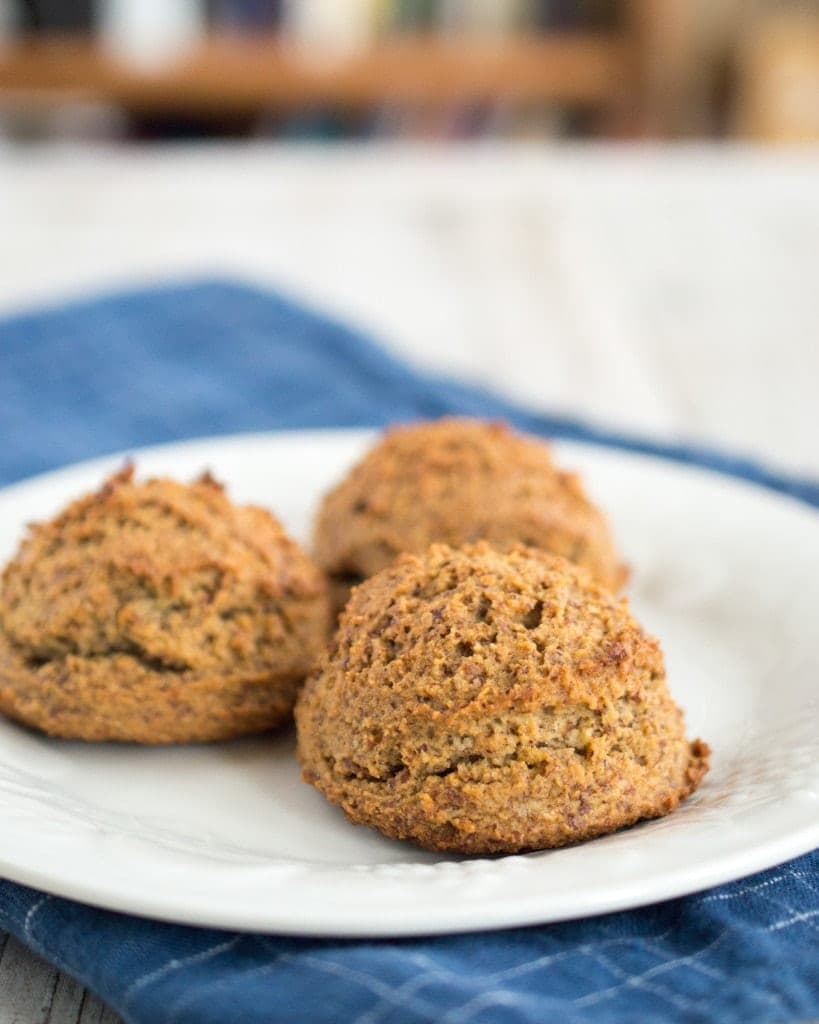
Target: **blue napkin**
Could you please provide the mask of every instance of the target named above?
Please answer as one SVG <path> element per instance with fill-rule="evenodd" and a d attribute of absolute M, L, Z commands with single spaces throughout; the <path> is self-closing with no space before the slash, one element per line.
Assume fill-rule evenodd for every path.
<path fill-rule="evenodd" d="M 819 1016 L 819 851 L 766 872 L 702 894 L 642 909 L 568 923 L 474 935 L 393 941 L 326 941 L 250 935 L 170 925 L 98 910 L 0 880 L 0 926 L 91 988 L 132 1024 L 209 1024 L 355 1021 L 361 1024 L 528 1022 L 718 1022 L 795 1021 Z M 819 507 L 819 487 L 713 451 L 638 441 L 565 419 L 527 414 L 479 390 L 418 373 L 393 359 L 360 335 L 275 295 L 216 281 L 117 295 L 0 322 L 0 484 L 83 457 L 159 442 L 225 432 L 300 427 L 370 425 L 453 412 L 504 417 L 533 432 L 612 445 L 700 464 L 791 494 Z"/>

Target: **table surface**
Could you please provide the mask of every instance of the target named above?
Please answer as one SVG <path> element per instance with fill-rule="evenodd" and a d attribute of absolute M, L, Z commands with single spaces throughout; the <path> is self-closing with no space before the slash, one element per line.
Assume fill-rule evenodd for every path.
<path fill-rule="evenodd" d="M 656 437 L 696 440 L 749 455 L 791 472 L 819 477 L 817 391 L 819 367 L 819 150 L 768 151 L 699 147 L 648 149 L 485 145 L 442 149 L 400 146 L 346 147 L 210 146 L 146 150 L 58 147 L 16 148 L 0 144 L 0 314 L 120 285 L 216 274 L 273 285 L 375 334 L 386 346 L 417 364 L 481 382 L 530 407 L 575 414 L 597 423 Z M 116 1019 L 89 993 L 0 934 L 0 1024 L 108 1024 Z"/>

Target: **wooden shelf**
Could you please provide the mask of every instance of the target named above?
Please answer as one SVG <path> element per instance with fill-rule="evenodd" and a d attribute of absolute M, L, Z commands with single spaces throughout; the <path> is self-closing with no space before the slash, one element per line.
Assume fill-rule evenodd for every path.
<path fill-rule="evenodd" d="M 36 99 L 52 102 L 73 98 L 107 101 L 144 113 L 168 112 L 220 115 L 321 105 L 353 110 L 390 102 L 437 105 L 478 101 L 545 102 L 596 104 L 607 107 L 617 104 L 628 90 L 632 72 L 631 52 L 626 40 L 614 35 L 573 35 L 518 38 L 496 42 L 442 40 L 438 38 L 408 37 L 382 42 L 358 53 L 321 56 L 274 37 L 246 39 L 216 37 L 168 63 L 149 69 L 119 59 L 100 45 L 86 40 L 59 38 L 24 41 L 0 51 L 0 103 L 31 102 Z"/>

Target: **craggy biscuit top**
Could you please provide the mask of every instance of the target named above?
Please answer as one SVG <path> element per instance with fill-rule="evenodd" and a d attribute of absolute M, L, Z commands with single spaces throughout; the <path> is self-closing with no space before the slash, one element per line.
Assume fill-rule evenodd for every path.
<path fill-rule="evenodd" d="M 585 571 L 539 550 L 519 548 L 505 554 L 483 544 L 459 550 L 436 544 L 421 556 L 407 555 L 354 590 L 333 644 L 317 673 L 308 681 L 297 708 L 300 755 L 306 777 L 353 819 L 432 848 L 468 852 L 489 852 L 559 845 L 667 812 L 695 787 L 706 768 L 706 747 L 685 741 L 681 714 L 667 692 L 661 648 L 633 619 L 626 604 L 595 583 Z"/>
<path fill-rule="evenodd" d="M 0 589 L 0 706 L 51 731 L 81 732 L 80 707 L 109 693 L 108 726 L 129 738 L 124 709 L 115 705 L 139 687 L 154 700 L 193 698 L 194 689 L 178 690 L 178 684 L 202 683 L 201 708 L 206 688 L 210 716 L 218 705 L 217 693 L 223 685 L 257 687 L 246 699 L 259 705 L 275 680 L 287 681 L 288 696 L 280 692 L 282 708 L 293 701 L 296 682 L 310 670 L 322 645 L 327 623 L 326 583 L 318 569 L 269 512 L 253 506 L 233 506 L 220 486 L 207 474 L 188 486 L 165 478 L 136 482 L 130 467 L 110 478 L 98 491 L 75 500 L 50 522 L 32 526 L 14 559 L 4 568 Z M 159 707 L 146 699 L 143 714 L 146 723 L 159 715 Z M 218 730 L 230 734 L 230 713 L 225 713 Z M 108 728 L 101 723 L 84 731 L 95 736 Z M 150 743 L 150 726 L 146 724 L 141 737 Z M 110 684 L 101 691 L 106 665 Z M 174 732 L 169 707 L 166 731 Z M 197 708 L 185 706 L 192 722 Z M 185 736 L 185 723 L 179 722 L 180 738 Z M 235 691 L 229 700 L 240 703 Z"/>
<path fill-rule="evenodd" d="M 318 572 L 270 514 L 261 508 L 232 506 L 220 485 L 207 475 L 188 486 L 164 478 L 135 483 L 131 467 L 109 479 L 99 491 L 74 501 L 52 521 L 32 527 L 16 558 L 4 569 L 0 597 L 0 626 L 10 641 L 35 659 L 47 660 L 71 653 L 90 657 L 118 651 L 130 653 L 178 668 L 205 669 L 247 659 L 264 661 L 271 636 L 262 629 L 246 629 L 264 607 L 278 612 L 282 600 L 315 598 L 324 588 Z"/>
<path fill-rule="evenodd" d="M 503 424 L 463 418 L 448 418 L 391 429 L 324 500 L 315 525 L 314 548 L 318 563 L 331 574 L 354 581 L 377 573 L 402 552 L 422 553 L 433 541 L 457 546 L 485 539 L 503 551 L 519 543 L 545 549 L 586 566 L 599 581 L 616 590 L 626 574 L 614 547 L 606 519 L 588 499 L 577 475 L 556 468 L 547 446 L 539 440 L 515 433 Z"/>

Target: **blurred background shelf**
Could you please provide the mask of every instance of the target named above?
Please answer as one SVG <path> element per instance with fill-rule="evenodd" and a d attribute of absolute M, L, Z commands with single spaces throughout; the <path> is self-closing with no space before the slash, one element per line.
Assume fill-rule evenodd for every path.
<path fill-rule="evenodd" d="M 0 116 L 18 137 L 44 137 L 91 124 L 91 132 L 141 138 L 236 134 L 267 137 L 464 139 L 487 136 L 507 138 L 634 134 L 638 100 L 647 10 L 658 0 L 0 0 Z M 89 104 L 107 110 L 107 116 L 88 117 Z"/>
<path fill-rule="evenodd" d="M 530 0 L 0 0 L 0 135 L 32 140 L 60 136 L 106 139 L 237 137 L 336 139 L 402 138 L 435 140 L 594 137 L 674 139 L 743 137 L 762 141 L 801 142 L 819 138 L 819 0 Z"/>
<path fill-rule="evenodd" d="M 185 112 L 198 114 L 250 113 L 267 109 L 294 110 L 315 104 L 356 110 L 384 103 L 446 104 L 493 102 L 569 102 L 613 107 L 624 98 L 634 67 L 634 57 L 626 41 L 602 33 L 479 41 L 451 40 L 415 36 L 380 42 L 357 53 L 325 53 L 320 60 L 313 51 L 272 35 L 242 40 L 234 36 L 215 36 L 173 59 L 148 68 L 126 61 L 91 39 L 65 37 L 33 38 L 11 45 L 0 56 L 0 102 L 52 101 L 67 98 L 112 102 L 140 112 Z"/>

